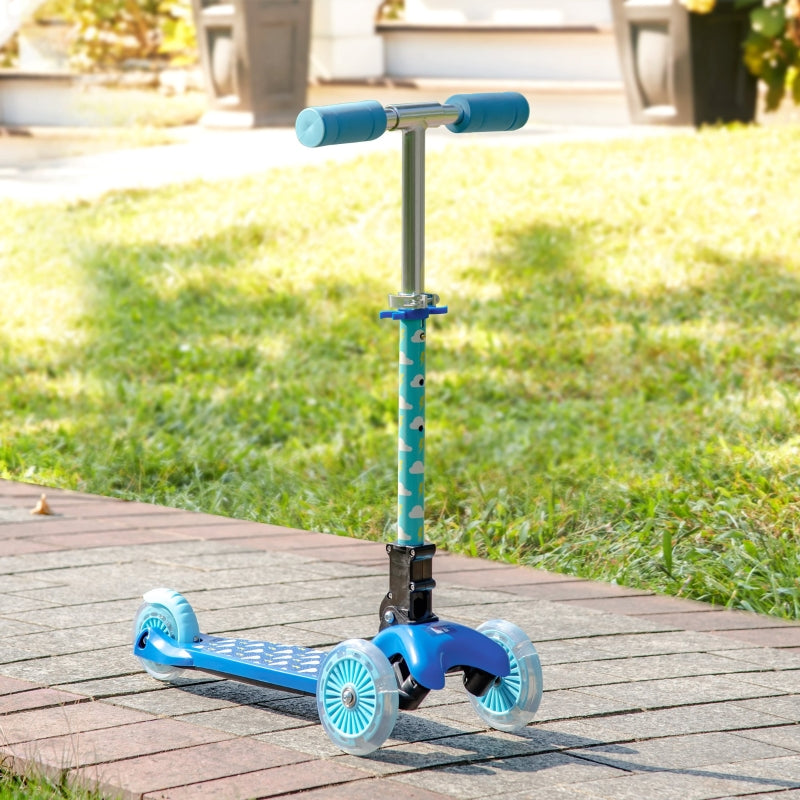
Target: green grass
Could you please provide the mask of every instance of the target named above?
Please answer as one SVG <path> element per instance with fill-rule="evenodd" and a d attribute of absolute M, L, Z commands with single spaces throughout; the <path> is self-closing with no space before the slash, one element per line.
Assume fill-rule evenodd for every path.
<path fill-rule="evenodd" d="M 69 800 L 100 800 L 101 795 L 94 792 L 70 786 L 64 774 L 57 780 L 50 780 L 44 777 L 27 777 L 14 774 L 0 767 L 0 800 L 56 800 L 62 798 Z"/>
<path fill-rule="evenodd" d="M 77 97 L 77 108 L 88 120 L 125 129 L 135 128 L 139 133 L 183 125 L 195 124 L 207 108 L 207 99 L 205 93 L 197 91 L 188 91 L 182 94 L 166 94 L 154 89 L 109 87 L 100 85 L 83 87 Z"/>
<path fill-rule="evenodd" d="M 718 130 L 631 142 L 492 149 L 480 146 L 432 153 L 428 162 L 428 284 L 452 310 L 429 324 L 428 537 L 447 548 L 789 617 L 800 617 L 798 501 L 800 497 L 800 250 L 798 246 L 796 128 Z M 275 172 L 269 178 L 110 196 L 95 203 L 27 208 L 7 205 L 0 220 L 0 475 L 12 478 L 366 538 L 392 537 L 395 489 L 396 326 L 376 319 L 388 292 L 399 289 L 399 158 L 380 152 L 347 164 Z"/>

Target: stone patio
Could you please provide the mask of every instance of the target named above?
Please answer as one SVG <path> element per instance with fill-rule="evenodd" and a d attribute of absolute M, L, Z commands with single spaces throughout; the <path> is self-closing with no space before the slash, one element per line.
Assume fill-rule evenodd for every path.
<path fill-rule="evenodd" d="M 314 699 L 198 675 L 170 687 L 148 677 L 131 653 L 131 623 L 144 591 L 162 585 L 181 590 L 193 604 L 205 632 L 325 648 L 351 637 L 370 638 L 377 630 L 377 608 L 387 583 L 386 554 L 380 544 L 63 491 L 46 490 L 53 516 L 30 515 L 42 488 L 0 480 L 0 760 L 14 769 L 61 774 L 102 789 L 107 797 L 244 799 L 253 797 L 469 799 L 496 797 L 594 800 L 800 797 L 800 627 L 774 619 L 540 571 L 446 554 L 436 556 L 436 613 L 471 626 L 498 616 L 522 625 L 536 645 L 543 663 L 545 694 L 537 719 L 519 735 L 488 730 L 472 710 L 457 677 L 441 692 L 432 693 L 417 712 L 404 713 L 384 747 L 366 759 L 343 754 L 329 743 L 318 722 Z"/>

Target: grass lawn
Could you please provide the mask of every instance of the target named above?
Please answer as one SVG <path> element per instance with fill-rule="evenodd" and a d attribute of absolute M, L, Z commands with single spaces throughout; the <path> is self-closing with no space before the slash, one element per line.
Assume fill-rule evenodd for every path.
<path fill-rule="evenodd" d="M 641 141 L 494 149 L 477 144 L 428 156 L 428 290 L 439 292 L 452 313 L 432 319 L 428 330 L 428 538 L 451 549 L 798 619 L 798 584 L 800 471 L 800 271 L 797 128 L 721 129 Z M 376 319 L 388 292 L 399 289 L 399 154 L 378 152 L 351 163 L 276 172 L 267 179 L 112 195 L 96 202 L 35 207 L 6 205 L 0 220 L 0 476 L 372 539 L 392 538 L 395 507 L 396 325 Z"/>
<path fill-rule="evenodd" d="M 6 771 L 0 766 L 0 800 L 55 800 L 59 798 L 66 798 L 70 800 L 100 800 L 100 794 L 76 788 L 72 788 L 65 781 L 55 782 L 39 777 L 32 778 L 20 777 Z"/>

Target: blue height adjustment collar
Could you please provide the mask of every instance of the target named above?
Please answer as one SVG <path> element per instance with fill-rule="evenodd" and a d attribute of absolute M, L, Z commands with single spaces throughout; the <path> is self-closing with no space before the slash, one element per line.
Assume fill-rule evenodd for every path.
<path fill-rule="evenodd" d="M 448 313 L 448 306 L 428 306 L 417 308 L 403 308 L 381 311 L 379 315 L 379 319 L 408 320 L 413 320 L 426 319 L 432 315 L 439 315 Z"/>

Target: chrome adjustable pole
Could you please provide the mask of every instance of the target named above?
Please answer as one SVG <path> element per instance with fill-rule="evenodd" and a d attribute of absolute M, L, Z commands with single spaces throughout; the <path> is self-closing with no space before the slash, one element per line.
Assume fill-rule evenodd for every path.
<path fill-rule="evenodd" d="M 428 128 L 455 123 L 460 117 L 462 112 L 458 107 L 436 103 L 420 104 L 403 104 L 386 107 L 387 130 L 402 130 L 402 270 L 400 294 L 390 296 L 391 307 L 427 307 L 431 298 L 425 291 L 425 133 Z"/>
<path fill-rule="evenodd" d="M 402 271 L 401 294 L 417 296 L 424 294 L 425 274 L 425 231 L 425 127 L 420 127 L 404 129 L 402 137 Z"/>

